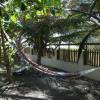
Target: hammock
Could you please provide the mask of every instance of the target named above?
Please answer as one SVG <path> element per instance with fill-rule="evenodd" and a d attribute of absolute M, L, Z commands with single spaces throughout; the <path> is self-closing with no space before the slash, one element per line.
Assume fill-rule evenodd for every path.
<path fill-rule="evenodd" d="M 50 76 L 63 77 L 80 77 L 90 73 L 98 69 L 99 69 L 99 67 L 97 68 L 92 68 L 87 70 L 76 72 L 71 73 L 71 72 L 58 71 L 50 70 L 52 69 L 45 67 L 47 66 L 40 65 L 38 64 L 29 57 L 26 56 L 22 51 L 18 50 L 21 55 L 23 56 L 24 60 L 25 60 L 30 64 L 31 64 L 33 69 L 37 70 L 39 72 Z"/>
<path fill-rule="evenodd" d="M 42 73 L 45 74 L 52 76 L 66 76 L 67 77 L 79 75 L 79 73 L 71 73 L 65 72 L 61 71 L 63 72 L 59 71 L 58 73 L 58 71 L 54 71 L 50 69 L 45 66 L 37 64 L 37 63 L 30 58 L 26 56 L 23 52 L 19 51 L 20 53 L 26 61 L 30 64 L 31 64 L 33 69 L 37 70 L 37 71 Z"/>
<path fill-rule="evenodd" d="M 42 73 L 53 76 L 57 76 L 61 77 L 59 76 L 64 77 L 69 77 L 78 76 L 79 77 L 90 73 L 98 69 L 100 69 L 100 67 L 96 68 L 93 68 L 86 70 L 73 73 L 63 72 L 54 71 L 48 68 L 38 64 L 28 57 L 20 50 L 18 49 L 14 42 L 11 43 L 15 46 L 15 47 L 19 53 L 20 54 L 22 55 L 27 62 L 29 62 L 29 64 L 31 64 L 33 69 L 34 69 Z M 9 42 L 10 44 L 11 42 L 11 40 L 9 36 L 8 37 L 8 33 L 7 35 L 5 31 L 5 35 Z"/>

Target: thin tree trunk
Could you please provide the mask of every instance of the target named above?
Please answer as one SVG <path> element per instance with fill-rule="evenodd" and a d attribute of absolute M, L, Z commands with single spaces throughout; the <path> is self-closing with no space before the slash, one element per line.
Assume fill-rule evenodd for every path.
<path fill-rule="evenodd" d="M 43 43 L 42 38 L 40 38 L 39 45 L 38 53 L 37 58 L 37 63 L 40 64 L 41 64 L 41 58 L 43 54 L 43 50 L 42 46 L 43 48 Z"/>
<path fill-rule="evenodd" d="M 7 80 L 10 82 L 12 82 L 12 77 L 11 68 L 9 60 L 7 53 L 7 50 L 5 44 L 4 33 L 2 27 L 1 29 L 1 37 L 3 50 L 3 56 L 6 68 L 7 73 L 6 71 L 7 76 Z"/>
<path fill-rule="evenodd" d="M 38 51 L 37 59 L 37 63 L 40 64 L 41 64 L 41 60 L 42 54 L 42 47 L 40 47 Z"/>

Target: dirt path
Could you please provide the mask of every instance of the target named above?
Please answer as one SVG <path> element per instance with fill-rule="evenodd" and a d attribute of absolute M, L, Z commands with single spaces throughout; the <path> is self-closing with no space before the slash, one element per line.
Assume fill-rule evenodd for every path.
<path fill-rule="evenodd" d="M 2 90 L 5 89 L 5 90 L 0 96 L 0 100 L 100 100 L 100 82 L 93 81 L 82 77 L 77 79 L 72 78 L 74 79 L 69 78 L 67 79 L 57 78 L 46 76 L 40 77 L 36 75 L 31 74 L 27 76 L 20 76 L 15 78 L 15 83 L 13 84 L 14 85 L 10 84 L 1 88 Z M 0 92 L 1 94 L 1 90 Z"/>

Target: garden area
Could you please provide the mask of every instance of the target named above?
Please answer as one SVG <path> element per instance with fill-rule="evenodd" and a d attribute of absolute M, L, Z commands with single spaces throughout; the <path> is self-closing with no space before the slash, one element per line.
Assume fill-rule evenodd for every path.
<path fill-rule="evenodd" d="M 1 0 L 0 3 L 0 100 L 100 100 L 100 77 L 99 79 L 100 71 L 100 0 Z"/>

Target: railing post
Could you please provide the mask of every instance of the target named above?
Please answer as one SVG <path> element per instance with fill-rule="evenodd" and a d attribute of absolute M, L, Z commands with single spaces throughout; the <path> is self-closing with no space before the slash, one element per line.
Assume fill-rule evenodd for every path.
<path fill-rule="evenodd" d="M 70 62 L 70 49 L 68 49 L 68 62 Z"/>
<path fill-rule="evenodd" d="M 88 54 L 87 56 L 88 52 L 86 48 L 83 52 L 83 64 L 86 65 L 87 65 L 88 59 Z"/>
<path fill-rule="evenodd" d="M 60 58 L 60 50 L 58 48 L 57 53 L 57 60 L 61 59 Z"/>
<path fill-rule="evenodd" d="M 98 60 L 99 58 L 98 62 L 99 60 L 99 67 L 100 65 L 100 52 L 99 50 L 99 55 Z"/>

